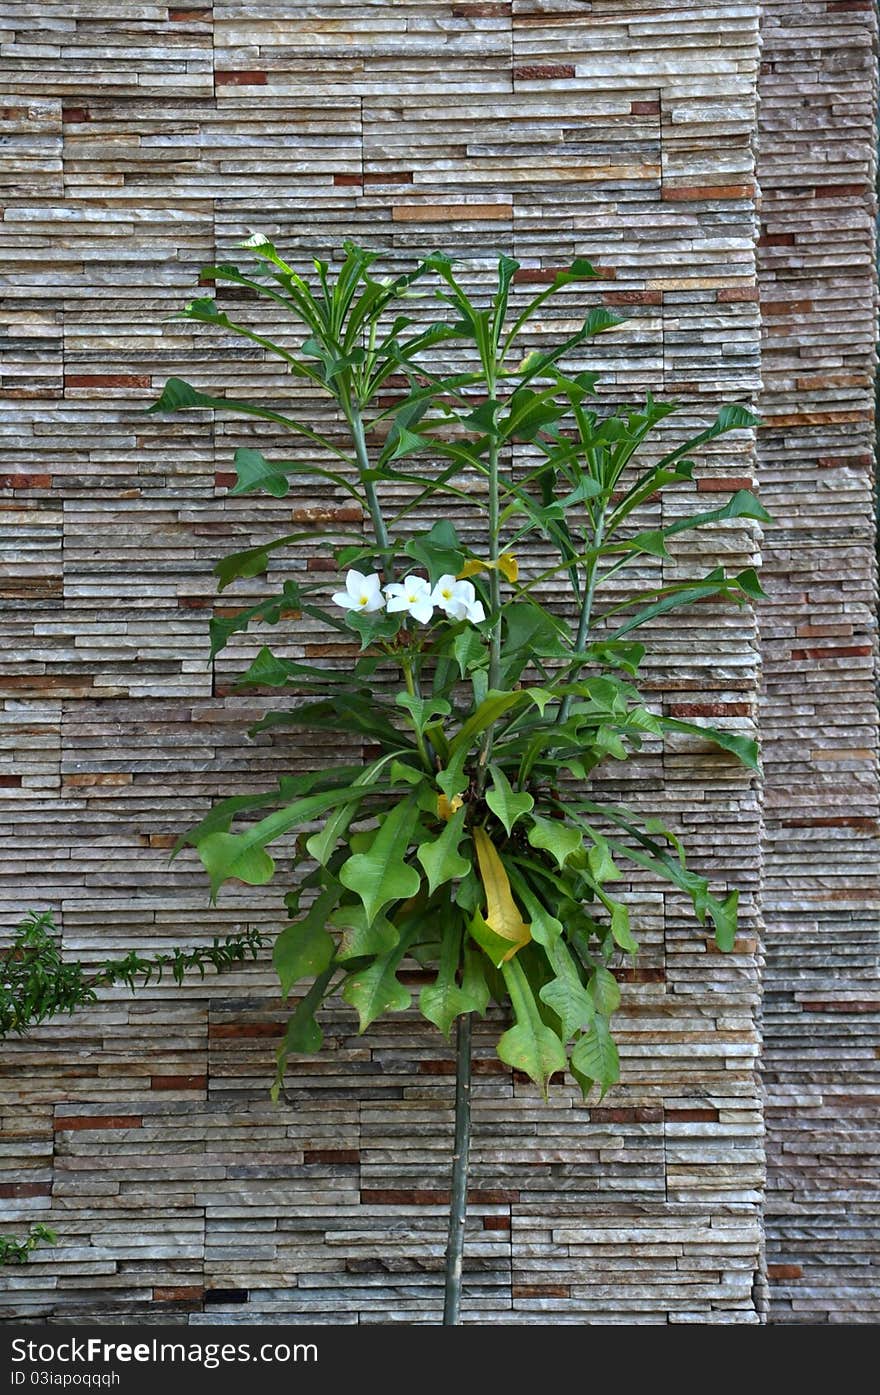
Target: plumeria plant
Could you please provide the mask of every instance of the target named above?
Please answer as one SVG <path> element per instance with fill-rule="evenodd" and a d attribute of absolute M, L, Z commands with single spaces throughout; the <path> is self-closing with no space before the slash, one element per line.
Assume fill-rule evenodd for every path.
<path fill-rule="evenodd" d="M 354 640 L 357 654 L 345 669 L 283 657 L 263 646 L 240 685 L 284 690 L 286 701 L 253 729 L 331 730 L 348 741 L 337 762 L 301 775 L 282 774 L 274 790 L 224 799 L 181 841 L 196 846 L 215 896 L 228 879 L 260 886 L 279 876 L 289 915 L 273 950 L 284 996 L 300 984 L 279 1056 L 276 1096 L 291 1058 L 321 1048 L 320 1007 L 337 991 L 358 1014 L 361 1032 L 381 1015 L 414 1005 L 398 971 L 410 959 L 434 975 L 418 994 L 417 1009 L 446 1036 L 456 1027 L 456 1131 L 444 1322 L 458 1321 L 469 1136 L 470 1023 L 494 1001 L 511 1014 L 496 1046 L 500 1058 L 547 1090 L 552 1077 L 568 1072 L 584 1092 L 608 1090 L 620 1070 L 610 1023 L 621 997 L 615 971 L 639 947 L 624 893 L 627 866 L 645 870 L 690 898 L 698 922 L 712 921 L 720 949 L 735 943 L 737 891 L 714 894 L 665 825 L 606 802 L 594 783 L 595 770 L 673 732 L 699 736 L 754 768 L 757 748 L 747 736 L 671 719 L 647 704 L 636 683 L 645 648 L 635 633 L 680 606 L 711 598 L 739 605 L 762 594 L 754 570 L 671 579 L 664 567 L 677 535 L 731 519 L 767 519 L 754 495 L 741 490 L 720 506 L 645 528 L 645 515 L 666 487 L 688 487 L 699 447 L 757 420 L 742 405 L 727 405 L 702 432 L 671 447 L 654 445 L 654 432 L 676 407 L 656 400 L 610 412 L 595 403 L 597 373 L 580 365 L 588 341 L 620 323 L 609 311 L 594 308 L 562 342 L 524 352 L 523 339 L 547 299 L 596 273 L 580 259 L 519 308 L 512 307 L 516 260 L 502 255 L 492 291 L 474 300 L 450 257 L 433 253 L 404 276 L 377 278 L 376 254 L 347 243 L 336 270 L 319 259 L 312 281 L 284 260 L 269 239 L 257 233 L 244 244 L 257 267 L 214 266 L 202 278 L 245 289 L 301 326 L 296 348 L 230 320 L 212 297 L 194 300 L 182 315 L 244 337 L 283 362 L 295 380 L 334 404 L 338 426 L 329 432 L 273 407 L 211 395 L 171 378 L 152 411 L 211 408 L 268 420 L 278 428 L 280 454 L 237 449 L 234 496 L 262 490 L 281 498 L 301 478 L 321 481 L 362 505 L 366 527 L 355 539 L 325 532 L 340 575 L 336 589 L 288 578 L 278 593 L 210 624 L 213 655 L 238 631 L 300 615 Z M 297 533 L 250 547 L 217 563 L 220 588 L 267 572 L 274 549 L 301 543 Z M 295 460 L 283 453 L 285 436 L 299 446 Z"/>

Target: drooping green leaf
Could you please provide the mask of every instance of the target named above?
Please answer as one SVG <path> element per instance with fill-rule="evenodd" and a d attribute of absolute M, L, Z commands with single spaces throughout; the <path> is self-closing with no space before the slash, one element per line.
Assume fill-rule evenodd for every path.
<path fill-rule="evenodd" d="M 421 881 L 419 872 L 404 860 L 417 815 L 416 798 L 411 796 L 399 802 L 383 817 L 373 838 L 368 852 L 353 854 L 340 868 L 339 879 L 343 885 L 360 896 L 370 923 L 385 906 L 396 900 L 405 900 L 417 894 Z"/>
<path fill-rule="evenodd" d="M 503 1034 L 497 1048 L 500 1059 L 513 1068 L 523 1072 L 538 1085 L 546 1095 L 548 1083 L 553 1074 L 565 1070 L 566 1056 L 563 1044 L 555 1033 L 543 1021 L 530 984 L 522 965 L 511 959 L 501 966 L 516 1018 L 515 1025 Z"/>
<path fill-rule="evenodd" d="M 608 1019 L 618 1009 L 621 999 L 620 987 L 613 973 L 603 965 L 598 965 L 592 971 L 587 987 L 589 993 L 598 1012 Z"/>
<path fill-rule="evenodd" d="M 614 901 L 611 908 L 611 930 L 614 941 L 618 947 L 631 954 L 635 954 L 638 949 L 638 945 L 633 936 L 630 928 L 628 907 L 623 903 Z"/>
<path fill-rule="evenodd" d="M 254 824 L 243 833 L 212 832 L 200 838 L 197 844 L 197 851 L 210 876 L 212 899 L 216 899 L 217 892 L 225 880 L 235 877 L 252 885 L 262 885 L 269 881 L 274 871 L 274 862 L 265 851 L 266 845 L 296 827 L 336 806 L 356 803 L 375 790 L 370 787 L 351 786 L 306 796 Z"/>
<path fill-rule="evenodd" d="M 532 825 L 527 833 L 528 840 L 532 847 L 548 852 L 554 859 L 558 867 L 562 869 L 570 857 L 583 850 L 583 838 L 580 831 L 561 819 L 549 819 L 536 815 L 532 815 Z"/>
<path fill-rule="evenodd" d="M 576 1043 L 571 1054 L 572 1065 L 584 1076 L 597 1082 L 600 1087 L 601 1097 L 621 1078 L 618 1052 L 607 1021 L 597 1013 L 586 1033 Z"/>
<path fill-rule="evenodd" d="M 594 842 L 588 853 L 588 864 L 592 875 L 599 884 L 603 884 L 608 881 L 617 881 L 621 879 L 622 874 L 615 864 L 606 840 L 590 829 Z"/>
<path fill-rule="evenodd" d="M 398 945 L 387 954 L 379 957 L 370 965 L 349 976 L 342 990 L 342 998 L 358 1011 L 359 1021 L 359 1030 L 362 1034 L 375 1019 L 387 1012 L 398 1012 L 407 1010 L 411 1004 L 411 992 L 397 979 L 396 972 L 409 944 L 416 932 L 414 928 L 402 936 Z"/>
<path fill-rule="evenodd" d="M 384 914 L 379 914 L 369 921 L 362 903 L 340 905 L 332 912 L 331 921 L 334 927 L 342 931 L 342 937 L 337 953 L 337 959 L 341 964 L 349 960 L 388 954 L 399 942 L 399 932 L 395 926 Z"/>
<path fill-rule="evenodd" d="M 285 927 L 277 937 L 273 951 L 273 961 L 281 983 L 282 998 L 286 998 L 293 984 L 302 978 L 319 976 L 330 965 L 334 952 L 334 943 L 326 928 L 328 915 L 339 899 L 339 889 L 335 886 L 326 889 L 317 897 L 303 919 Z"/>
<path fill-rule="evenodd" d="M 534 808 L 534 798 L 526 791 L 514 791 L 503 769 L 499 766 L 494 764 L 490 766 L 492 785 L 486 794 L 486 802 L 502 823 L 509 837 L 518 819 Z"/>
<path fill-rule="evenodd" d="M 563 1038 L 566 1042 L 591 1023 L 595 1015 L 595 1007 L 582 982 L 576 964 L 563 940 L 555 939 L 547 954 L 556 976 L 539 990 L 539 998 L 559 1017 Z"/>
<path fill-rule="evenodd" d="M 471 870 L 471 861 L 459 853 L 459 845 L 464 834 L 464 826 L 467 808 L 463 805 L 447 822 L 439 836 L 433 841 L 420 843 L 415 855 L 427 874 L 430 896 L 440 886 L 451 880 L 463 878 Z"/>
<path fill-rule="evenodd" d="M 481 997 L 475 998 L 471 996 L 463 982 L 460 987 L 456 981 L 461 953 L 462 929 L 459 920 L 452 920 L 444 927 L 439 970 L 434 983 L 426 986 L 420 992 L 419 1007 L 423 1016 L 435 1025 L 448 1038 L 454 1019 L 467 1012 L 485 1010 L 485 1001 L 480 1008 Z"/>

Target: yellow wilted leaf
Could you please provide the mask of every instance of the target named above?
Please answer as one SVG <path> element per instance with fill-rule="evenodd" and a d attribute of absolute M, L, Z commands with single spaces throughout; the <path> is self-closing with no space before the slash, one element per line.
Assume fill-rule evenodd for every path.
<path fill-rule="evenodd" d="M 461 795 L 456 794 L 451 799 L 444 793 L 440 793 L 437 798 L 437 815 L 447 823 L 452 817 L 463 805 L 463 800 Z"/>
<path fill-rule="evenodd" d="M 490 838 L 482 828 L 474 828 L 473 835 L 481 878 L 486 895 L 487 911 L 485 918 L 486 923 L 499 937 L 512 943 L 511 951 L 503 957 L 510 960 L 531 938 L 531 928 L 523 920 L 512 894 L 508 877 L 502 861 Z"/>
<path fill-rule="evenodd" d="M 488 568 L 491 564 L 480 559 L 474 558 L 466 562 L 464 566 L 456 576 L 456 580 L 463 580 L 475 575 Z"/>
<path fill-rule="evenodd" d="M 493 570 L 497 568 L 509 582 L 514 583 L 518 578 L 518 563 L 515 557 L 509 553 L 502 553 L 496 561 L 473 558 L 467 561 L 464 566 L 457 575 L 456 580 L 466 579 L 484 570 Z"/>

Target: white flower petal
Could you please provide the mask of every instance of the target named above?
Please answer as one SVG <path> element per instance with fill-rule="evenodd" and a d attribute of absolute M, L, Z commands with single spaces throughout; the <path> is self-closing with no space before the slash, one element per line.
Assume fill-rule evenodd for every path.
<path fill-rule="evenodd" d="M 409 609 L 412 616 L 419 624 L 426 624 L 431 620 L 433 613 L 433 608 L 429 595 L 424 598 L 419 598 L 415 603 L 411 603 Z"/>
<path fill-rule="evenodd" d="M 470 622 L 475 624 L 482 622 L 485 618 L 485 612 L 484 607 L 481 601 L 475 600 L 473 604 L 468 608 L 466 617 Z"/>

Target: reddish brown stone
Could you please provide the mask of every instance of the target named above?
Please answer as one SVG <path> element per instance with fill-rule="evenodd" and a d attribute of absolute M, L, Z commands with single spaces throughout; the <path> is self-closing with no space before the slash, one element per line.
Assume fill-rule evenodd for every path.
<path fill-rule="evenodd" d="M 351 186 L 352 187 L 361 187 L 363 182 L 361 176 L 357 174 L 339 173 L 341 174 L 334 174 L 333 179 L 334 186 L 343 187 Z"/>
<path fill-rule="evenodd" d="M 2 474 L 0 478 L 0 488 L 20 489 L 35 488 L 50 488 L 52 483 L 52 477 L 48 474 Z"/>
<path fill-rule="evenodd" d="M 791 654 L 792 660 L 814 659 L 818 660 L 868 656 L 873 652 L 871 644 L 834 647 L 822 647 L 798 649 L 792 649 Z"/>
<path fill-rule="evenodd" d="M 223 70 L 215 72 L 215 86 L 244 86 L 267 85 L 268 80 L 267 75 L 264 71 L 252 70 L 238 70 L 234 71 Z"/>
<path fill-rule="evenodd" d="M 666 1121 L 670 1123 L 713 1122 L 719 1122 L 719 1111 L 713 1107 L 702 1108 L 666 1109 L 665 1114 Z"/>
<path fill-rule="evenodd" d="M 200 1285 L 180 1285 L 178 1286 L 158 1286 L 153 1288 L 152 1293 L 154 1302 L 200 1302 L 204 1295 L 204 1288 Z"/>
<path fill-rule="evenodd" d="M 11 788 L 20 787 L 22 782 L 22 775 L 4 774 L 0 774 L 0 788 Z"/>
<path fill-rule="evenodd" d="M 87 108 L 81 107 L 64 107 L 62 110 L 62 122 L 73 124 L 83 123 L 91 120 L 91 115 Z"/>
<path fill-rule="evenodd" d="M 392 220 L 396 222 L 436 222 L 513 221 L 513 208 L 511 204 L 445 204 L 417 204 L 397 205 L 392 208 Z"/>
<path fill-rule="evenodd" d="M 233 471 L 219 471 L 215 471 L 214 480 L 215 487 L 222 488 L 233 488 L 237 481 L 237 474 Z"/>
<path fill-rule="evenodd" d="M 112 1130 L 142 1127 L 143 1121 L 141 1115 L 97 1115 L 95 1116 L 66 1116 L 56 1117 L 54 1124 L 54 1132 Z"/>
<path fill-rule="evenodd" d="M 754 186 L 750 183 L 725 185 L 681 186 L 663 185 L 660 198 L 664 201 L 688 201 L 719 200 L 724 201 L 753 198 Z"/>
<path fill-rule="evenodd" d="M 66 388 L 113 387 L 151 387 L 151 379 L 149 375 L 129 374 L 65 374 L 64 380 Z"/>
<path fill-rule="evenodd" d="M 387 172 L 377 172 L 365 173 L 363 177 L 363 185 L 410 184 L 414 182 L 413 172 L 401 171 L 395 172 L 389 171 Z"/>
<path fill-rule="evenodd" d="M 768 1263 L 767 1268 L 767 1276 L 769 1280 L 792 1279 L 800 1279 L 803 1275 L 803 1270 L 801 1265 L 778 1263 L 774 1264 Z M 847 1 L 851 4 L 851 0 Z"/>
<path fill-rule="evenodd" d="M 850 183 L 832 184 L 817 186 L 813 189 L 814 196 L 818 199 L 835 199 L 855 197 L 860 198 L 868 194 L 869 186 L 865 183 Z"/>
<path fill-rule="evenodd" d="M 795 234 L 790 232 L 784 233 L 762 233 L 758 240 L 758 247 L 791 246 L 795 245 L 796 239 Z"/>
<path fill-rule="evenodd" d="M 17 1182 L 15 1183 L 0 1183 L 0 1198 L 15 1199 L 37 1197 L 50 1197 L 52 1192 L 51 1183 L 33 1183 Z"/>
<path fill-rule="evenodd" d="M 647 1106 L 621 1107 L 592 1107 L 589 1112 L 590 1121 L 594 1123 L 652 1123 L 663 1122 L 663 1111 L 661 1107 Z"/>
<path fill-rule="evenodd" d="M 663 301 L 663 293 L 659 290 L 618 290 L 602 292 L 602 300 L 605 305 L 611 306 L 620 305 L 661 305 Z"/>
<path fill-rule="evenodd" d="M 661 105 L 659 100 L 636 100 L 631 102 L 630 106 L 631 114 L 638 115 L 650 115 L 659 114 L 661 109 Z"/>
<path fill-rule="evenodd" d="M 540 79 L 559 80 L 573 78 L 577 74 L 574 64 L 527 64 L 515 66 L 513 70 L 513 76 L 515 80 L 536 80 Z"/>
<path fill-rule="evenodd" d="M 199 6 L 186 8 L 168 8 L 168 18 L 170 22 L 205 21 L 213 17 L 212 6 Z"/>
<path fill-rule="evenodd" d="M 701 493 L 724 492 L 732 492 L 742 489 L 754 489 L 754 480 L 750 477 L 742 477 L 728 477 L 702 478 L 697 483 L 697 491 Z"/>
<path fill-rule="evenodd" d="M 521 268 L 514 273 L 513 284 L 552 284 L 560 272 L 569 271 L 570 267 L 530 268 Z M 593 270 L 596 275 L 588 280 L 599 279 L 612 280 L 616 279 L 617 273 L 615 268 L 594 265 Z"/>
<path fill-rule="evenodd" d="M 759 293 L 757 287 L 752 286 L 720 287 L 716 298 L 719 303 L 759 302 Z"/>
<path fill-rule="evenodd" d="M 490 1231 L 511 1230 L 511 1219 L 509 1215 L 502 1215 L 500 1216 L 485 1216 L 482 1220 L 483 1229 Z"/>
<path fill-rule="evenodd" d="M 67 774 L 62 776 L 62 785 L 74 787 L 119 786 L 131 784 L 133 780 L 133 774 L 125 772 L 89 772 L 77 774 Z"/>
<path fill-rule="evenodd" d="M 360 523 L 363 517 L 363 511 L 359 505 L 349 505 L 332 507 L 297 507 L 292 510 L 291 517 L 294 522 L 309 524 L 320 524 L 350 522 Z"/>
<path fill-rule="evenodd" d="M 360 1163 L 360 1152 L 355 1149 L 306 1149 L 303 1156 L 303 1160 L 306 1165 L 326 1164 L 331 1165 L 356 1165 Z"/>
<path fill-rule="evenodd" d="M 808 298 L 777 301 L 765 301 L 761 302 L 762 315 L 766 318 L 774 318 L 790 316 L 802 316 L 811 314 L 814 308 L 814 302 Z"/>
<path fill-rule="evenodd" d="M 178 608 L 186 610 L 198 610 L 209 609 L 212 604 L 212 598 L 191 596 L 182 596 L 178 598 Z"/>

